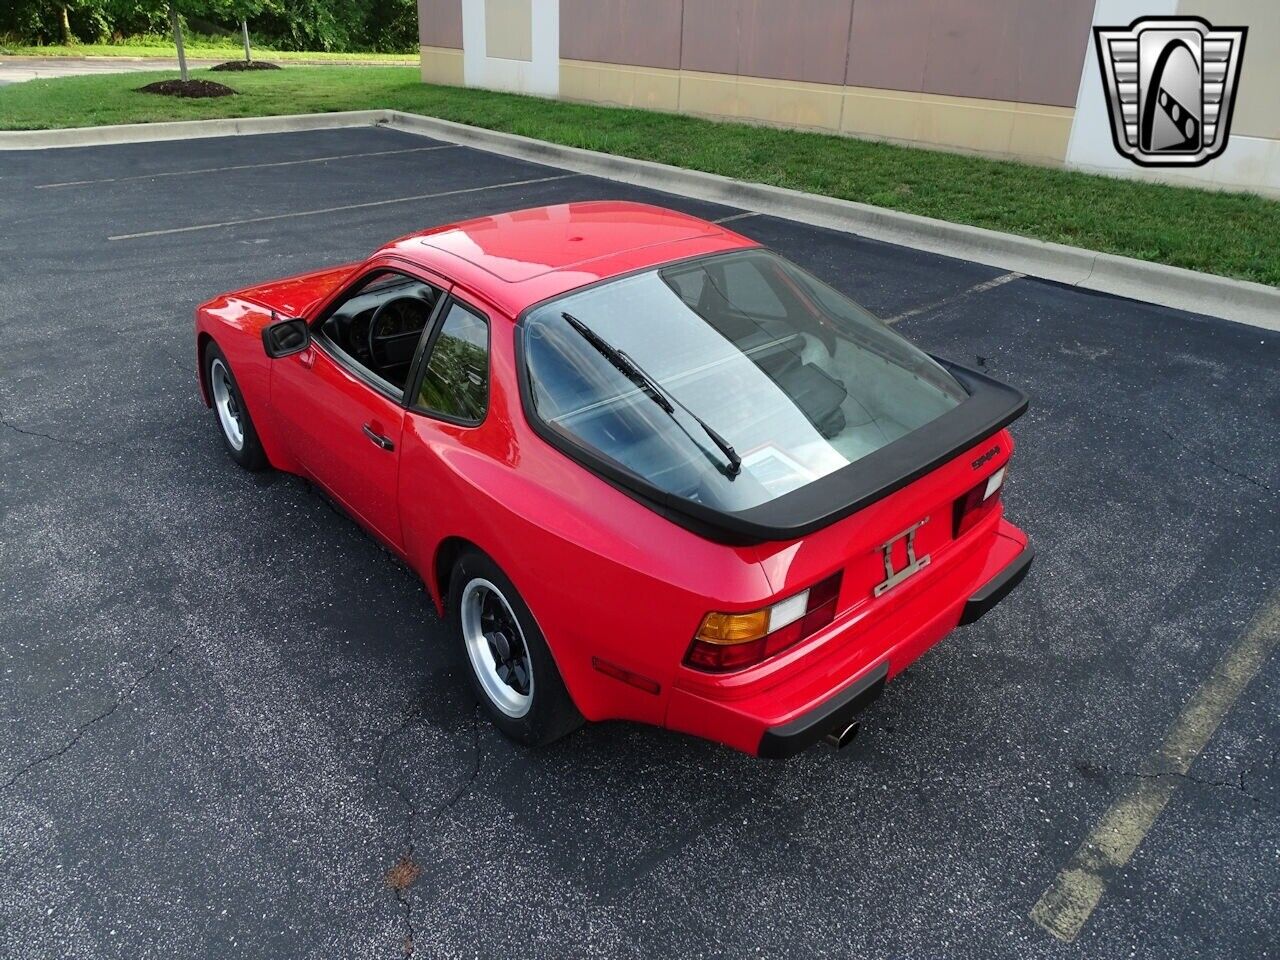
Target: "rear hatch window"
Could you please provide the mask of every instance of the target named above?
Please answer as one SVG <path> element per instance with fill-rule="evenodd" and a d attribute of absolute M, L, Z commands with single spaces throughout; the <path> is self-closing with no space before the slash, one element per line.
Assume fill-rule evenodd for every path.
<path fill-rule="evenodd" d="M 795 530 L 767 523 L 771 509 L 791 519 L 816 518 L 850 505 L 852 490 L 832 488 L 831 479 L 944 418 L 972 397 L 952 373 L 842 295 L 776 255 L 755 248 L 634 274 L 578 291 L 533 309 L 522 321 L 522 348 L 534 426 L 588 464 L 663 507 L 716 526 L 718 518 L 737 518 L 759 528 L 756 537 Z M 903 464 L 889 465 L 891 471 L 903 474 Z"/>

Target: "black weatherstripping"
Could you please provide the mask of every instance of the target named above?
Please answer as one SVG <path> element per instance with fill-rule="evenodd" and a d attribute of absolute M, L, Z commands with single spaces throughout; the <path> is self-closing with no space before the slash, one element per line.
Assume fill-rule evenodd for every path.
<path fill-rule="evenodd" d="M 886 660 L 854 682 L 807 713 L 787 723 L 767 729 L 762 735 L 757 752 L 761 758 L 780 759 L 792 756 L 817 742 L 837 727 L 846 727 L 852 719 L 880 696 L 888 676 L 889 664 Z"/>
<path fill-rule="evenodd" d="M 517 365 L 522 403 L 530 426 L 543 439 L 626 494 L 675 523 L 712 541 L 737 545 L 796 539 L 848 516 L 910 484 L 1018 419 L 1028 409 L 1029 399 L 1024 393 L 974 370 L 934 357 L 966 390 L 968 398 L 934 420 L 846 466 L 778 498 L 735 514 L 717 510 L 659 489 L 618 462 L 591 449 L 537 415 L 524 350 L 524 319 L 533 307 L 522 314 L 516 343 Z"/>

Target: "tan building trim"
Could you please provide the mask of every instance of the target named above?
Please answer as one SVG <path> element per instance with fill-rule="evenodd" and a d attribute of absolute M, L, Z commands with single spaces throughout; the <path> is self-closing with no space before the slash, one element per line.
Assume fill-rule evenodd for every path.
<path fill-rule="evenodd" d="M 1065 158 L 1074 112 L 1073 108 L 857 87 L 758 78 L 562 59 L 560 66 L 560 95 L 566 99 L 670 111 L 827 132 L 1048 163 L 1061 163 Z"/>
<path fill-rule="evenodd" d="M 739 76 L 681 70 L 680 91 L 680 111 L 709 117 L 724 117 L 784 126 L 831 132 L 839 132 L 844 88 L 839 85 Z"/>
<path fill-rule="evenodd" d="M 660 68 L 619 65 L 562 58 L 560 62 L 560 96 L 565 99 L 622 106 L 677 112 L 679 108 L 680 71 Z"/>
<path fill-rule="evenodd" d="M 464 55 L 462 50 L 450 48 L 420 45 L 421 75 L 423 82 L 434 84 L 464 86 Z"/>
<path fill-rule="evenodd" d="M 841 133 L 910 144 L 960 149 L 997 157 L 1011 157 L 1043 163 L 1064 161 L 1075 108 L 857 87 L 846 87 Z"/>

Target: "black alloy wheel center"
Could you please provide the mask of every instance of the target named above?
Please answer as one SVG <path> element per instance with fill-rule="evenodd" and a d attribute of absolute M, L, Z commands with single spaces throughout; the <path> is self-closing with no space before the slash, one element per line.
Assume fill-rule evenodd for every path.
<path fill-rule="evenodd" d="M 522 695 L 527 695 L 530 691 L 528 658 L 517 627 L 501 602 L 491 597 L 486 599 L 481 612 L 481 626 L 495 663 L 495 672 L 504 683 Z"/>

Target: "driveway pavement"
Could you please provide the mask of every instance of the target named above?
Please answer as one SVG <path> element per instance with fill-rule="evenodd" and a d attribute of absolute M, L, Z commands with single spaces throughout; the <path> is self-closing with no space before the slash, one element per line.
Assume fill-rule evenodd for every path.
<path fill-rule="evenodd" d="M 1 57 L 0 62 L 0 85 L 39 79 L 86 75 L 169 70 L 178 70 L 177 59 L 163 59 L 99 58 L 95 59 L 38 57 L 20 58 Z M 212 66 L 219 62 L 215 60 L 202 61 L 188 60 L 191 68 Z"/>
<path fill-rule="evenodd" d="M 1251 328 L 1002 273 L 994 269 L 580 175 L 511 187 L 558 171 L 387 130 L 366 129 L 0 154 L 0 693 L 0 955 L 17 958 L 686 956 L 1040 958 L 1280 956 L 1280 666 L 1272 654 L 1280 627 L 1280 336 Z M 1038 546 L 1037 568 L 1005 605 L 941 643 L 887 688 L 853 747 L 767 763 L 663 731 L 619 723 L 590 726 L 544 751 L 517 749 L 484 722 L 442 647 L 444 634 L 419 581 L 299 478 L 244 474 L 228 460 L 196 389 L 191 323 L 193 305 L 222 290 L 363 256 L 389 238 L 436 223 L 543 203 L 612 197 L 650 200 L 733 224 L 849 292 L 931 352 L 987 369 L 1032 395 L 1032 411 L 1019 422 L 1006 506 Z M 1100 823 L 1134 842 L 1131 857 L 1089 860 L 1096 906 L 1066 944 L 1029 915 Z M 1186 771 L 1161 764 L 1171 733 L 1191 747 Z M 394 890 L 387 873 L 407 859 L 422 871 L 414 883 Z M 1163 807 L 1117 805 L 1153 783 Z"/>

